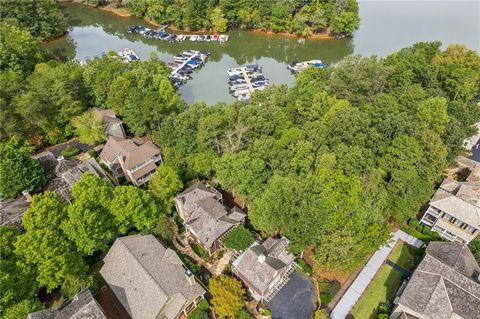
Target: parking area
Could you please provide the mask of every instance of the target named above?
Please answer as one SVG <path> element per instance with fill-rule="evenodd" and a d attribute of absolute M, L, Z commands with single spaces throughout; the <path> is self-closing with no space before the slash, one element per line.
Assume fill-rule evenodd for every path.
<path fill-rule="evenodd" d="M 298 272 L 293 272 L 289 281 L 275 296 L 267 305 L 272 313 L 272 319 L 310 319 L 314 310 L 314 301 L 315 295 L 314 288 L 310 280 L 304 275 Z"/>

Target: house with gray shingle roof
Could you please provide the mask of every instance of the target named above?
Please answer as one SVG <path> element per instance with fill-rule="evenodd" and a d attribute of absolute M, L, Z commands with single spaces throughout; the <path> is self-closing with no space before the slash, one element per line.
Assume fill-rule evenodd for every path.
<path fill-rule="evenodd" d="M 221 239 L 229 230 L 238 225 L 244 223 L 246 214 L 236 207 L 230 210 L 223 204 L 223 198 L 220 192 L 208 185 L 201 183 L 196 183 L 175 198 L 175 203 L 176 209 L 183 221 L 188 235 L 196 241 L 211 255 L 221 247 Z"/>
<path fill-rule="evenodd" d="M 118 238 L 113 245 L 104 259 L 104 265 L 99 272 L 132 319 L 174 319 L 191 312 L 204 297 L 205 291 L 196 281 L 194 277 L 173 250 L 166 248 L 152 235 L 136 235 Z"/>
<path fill-rule="evenodd" d="M 269 237 L 262 244 L 254 243 L 233 262 L 233 273 L 240 279 L 241 279 L 248 288 L 252 296 L 259 301 L 264 300 L 268 302 L 283 286 L 288 281 L 289 275 L 293 272 L 296 267 L 294 255 L 288 251 L 289 240 L 285 237 L 277 239 Z"/>
<path fill-rule="evenodd" d="M 102 309 L 93 296 L 89 289 L 87 288 L 80 292 L 57 309 L 48 309 L 28 314 L 27 319 L 107 319 Z"/>
<path fill-rule="evenodd" d="M 116 117 L 116 114 L 112 110 L 108 109 L 101 109 L 93 106 L 92 110 L 103 122 L 105 126 L 104 129 L 104 133 L 107 138 L 113 136 L 121 139 L 125 139 L 126 137 L 125 131 L 123 125 L 123 121 Z"/>
<path fill-rule="evenodd" d="M 475 168 L 465 182 L 460 182 L 449 179 L 444 180 L 430 202 L 427 210 L 421 220 L 422 224 L 430 226 L 432 230 L 440 234 L 442 238 L 449 240 L 467 244 L 477 236 L 480 231 L 480 187 L 479 170 Z"/>
<path fill-rule="evenodd" d="M 426 254 L 408 282 L 398 294 L 400 295 L 395 301 L 396 306 L 391 316 L 392 319 L 404 318 L 415 319 L 480 319 L 480 267 L 466 244 L 455 242 L 431 242 L 426 249 Z"/>
<path fill-rule="evenodd" d="M 108 139 L 99 156 L 101 160 L 112 172 L 116 178 L 124 176 L 135 185 L 139 187 L 146 184 L 156 170 L 157 166 L 163 161 L 160 153 L 160 149 L 149 140 L 143 140 L 139 138 L 125 139 L 119 138 L 111 135 Z"/>

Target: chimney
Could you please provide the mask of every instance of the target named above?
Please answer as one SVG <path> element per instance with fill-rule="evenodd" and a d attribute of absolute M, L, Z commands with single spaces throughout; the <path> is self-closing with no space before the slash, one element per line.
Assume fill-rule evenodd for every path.
<path fill-rule="evenodd" d="M 191 285 L 194 285 L 195 283 L 195 277 L 191 271 L 187 269 L 185 272 L 187 278 L 187 282 Z"/>
<path fill-rule="evenodd" d="M 258 260 L 260 263 L 264 263 L 266 258 L 267 257 L 263 254 L 261 254 L 258 256 Z"/>
<path fill-rule="evenodd" d="M 29 192 L 28 190 L 24 190 L 23 189 L 22 194 L 25 198 L 27 202 L 32 202 L 32 197 Z"/>

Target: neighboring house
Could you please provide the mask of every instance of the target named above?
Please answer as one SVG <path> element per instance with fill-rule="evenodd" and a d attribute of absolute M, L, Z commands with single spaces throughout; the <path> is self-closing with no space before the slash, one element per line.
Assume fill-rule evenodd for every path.
<path fill-rule="evenodd" d="M 57 309 L 48 309 L 28 314 L 27 319 L 107 319 L 102 309 L 93 296 L 89 289 L 87 288 L 81 291 L 70 300 L 66 302 Z"/>
<path fill-rule="evenodd" d="M 421 220 L 421 223 L 430 226 L 432 230 L 440 234 L 442 238 L 452 241 L 457 241 L 461 243 L 468 243 L 476 237 L 480 230 L 480 182 L 477 177 L 478 169 L 475 169 L 470 175 L 465 182 L 460 182 L 449 179 L 445 179 L 429 203 L 429 207 Z"/>
<path fill-rule="evenodd" d="M 150 140 L 144 141 L 140 138 L 122 139 L 115 137 L 109 137 L 99 156 L 112 172 L 116 178 L 123 176 L 135 185 L 139 187 L 147 183 L 156 169 L 158 164 L 162 163 L 162 159 L 159 148 L 154 145 Z"/>
<path fill-rule="evenodd" d="M 113 111 L 109 109 L 102 109 L 95 107 L 91 110 L 100 117 L 105 124 L 104 133 L 107 138 L 113 136 L 121 139 L 125 139 L 126 137 L 125 131 L 123 126 L 123 122 L 119 119 L 118 119 Z"/>
<path fill-rule="evenodd" d="M 104 259 L 104 265 L 101 269 L 100 273 L 132 319 L 174 319 L 191 312 L 204 297 L 205 291 L 196 281 L 191 272 L 187 269 L 174 251 L 165 247 L 152 235 L 135 235 L 117 239 Z"/>
<path fill-rule="evenodd" d="M 0 200 L 0 226 L 14 226 L 21 229 L 22 225 L 21 222 L 23 216 L 25 212 L 29 207 L 32 199 L 28 191 L 24 191 L 22 196 L 12 199 Z"/>
<path fill-rule="evenodd" d="M 245 222 L 246 214 L 236 207 L 230 211 L 222 204 L 223 198 L 220 192 L 209 186 L 202 183 L 196 183 L 175 198 L 175 204 L 177 211 L 182 219 L 189 236 L 193 237 L 210 255 L 221 247 L 220 240 L 227 232 L 235 226 Z"/>
<path fill-rule="evenodd" d="M 74 184 L 81 178 L 84 173 L 89 173 L 102 178 L 110 182 L 106 174 L 94 158 L 90 158 L 84 162 L 80 163 L 60 157 L 57 165 L 55 168 L 55 178 L 48 183 L 46 190 L 58 193 L 61 196 L 68 202 L 72 202 L 72 196 L 71 191 Z"/>
<path fill-rule="evenodd" d="M 454 242 L 431 242 L 426 249 L 426 255 L 413 274 L 406 285 L 402 285 L 398 293 L 399 297 L 395 301 L 396 305 L 390 318 L 395 319 L 471 319 L 480 319 L 480 267 L 466 244 Z"/>
<path fill-rule="evenodd" d="M 40 163 L 43 168 L 45 177 L 46 177 L 47 181 L 51 181 L 52 180 L 56 177 L 55 168 L 57 167 L 58 163 L 57 157 L 51 152 L 49 151 L 45 151 L 43 152 L 42 152 L 32 156 L 32 158 L 37 159 Z"/>
<path fill-rule="evenodd" d="M 296 269 L 295 257 L 287 249 L 290 241 L 285 237 L 278 239 L 270 237 L 261 244 L 255 243 L 251 246 L 233 262 L 233 273 L 240 279 L 241 279 L 248 288 L 253 297 L 258 301 L 270 301 L 275 295 L 288 281 L 290 274 Z"/>
<path fill-rule="evenodd" d="M 463 146 L 468 150 L 473 151 L 474 147 L 478 147 L 480 144 L 480 122 L 479 122 L 474 125 L 475 126 L 477 130 L 476 134 L 464 140 Z"/>

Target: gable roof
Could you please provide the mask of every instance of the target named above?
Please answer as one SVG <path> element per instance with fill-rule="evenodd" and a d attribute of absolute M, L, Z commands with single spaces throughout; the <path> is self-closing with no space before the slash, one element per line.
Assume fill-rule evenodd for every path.
<path fill-rule="evenodd" d="M 89 173 L 104 179 L 108 180 L 107 176 L 101 167 L 94 158 L 90 158 L 84 162 L 80 163 L 70 160 L 60 160 L 55 170 L 58 177 L 48 183 L 47 190 L 55 192 L 62 196 L 65 200 L 70 201 L 72 200 L 71 190 L 74 184 L 81 178 L 84 173 Z"/>
<path fill-rule="evenodd" d="M 187 279 L 186 271 L 181 260 L 173 250 L 165 248 L 153 235 L 136 235 L 118 238 L 104 259 L 104 265 L 100 272 L 126 310 L 133 319 L 146 319 L 155 318 L 161 313 L 168 318 L 175 318 L 187 302 L 192 300 L 204 294 L 204 289 L 197 283 L 190 284 Z"/>
<path fill-rule="evenodd" d="M 93 107 L 92 110 L 94 113 L 98 114 L 101 118 L 106 124 L 111 123 L 120 124 L 124 123 L 119 119 L 117 118 L 115 113 L 110 109 L 102 109 L 95 107 Z"/>
<path fill-rule="evenodd" d="M 480 272 L 480 268 L 466 245 L 454 242 L 431 242 L 427 248 L 426 255 L 413 274 L 401 296 L 398 303 L 409 308 L 419 314 L 423 315 L 427 318 L 450 319 L 453 312 L 465 319 L 480 318 L 480 282 L 475 278 Z"/>
<path fill-rule="evenodd" d="M 236 210 L 229 211 L 221 202 L 222 196 L 218 191 L 209 187 L 202 183 L 196 183 L 178 196 L 176 200 L 182 202 L 185 213 L 185 225 L 191 233 L 192 232 L 199 242 L 208 248 L 217 240 L 230 229 L 241 222 L 246 216 L 242 211 Z"/>
<path fill-rule="evenodd" d="M 70 300 L 65 303 L 58 309 L 49 309 L 31 313 L 27 317 L 27 319 L 98 319 L 107 319 L 100 306 L 96 301 L 88 288 L 81 291 Z"/>
<path fill-rule="evenodd" d="M 261 244 L 255 243 L 251 246 L 232 263 L 235 268 L 248 282 L 252 284 L 257 291 L 262 292 L 268 287 L 275 278 L 278 271 L 288 266 L 296 258 L 287 249 L 289 241 L 285 236 L 279 239 L 269 238 Z"/>
<path fill-rule="evenodd" d="M 99 156 L 107 162 L 111 163 L 118 159 L 122 161 L 124 168 L 128 170 L 149 159 L 160 154 L 160 150 L 150 141 L 144 141 L 138 138 L 128 139 L 121 139 L 117 137 L 110 136 L 107 141 L 105 146 Z"/>
<path fill-rule="evenodd" d="M 429 204 L 475 227 L 480 227 L 480 181 L 475 181 L 459 182 L 449 179 L 445 179 L 431 200 Z"/>

